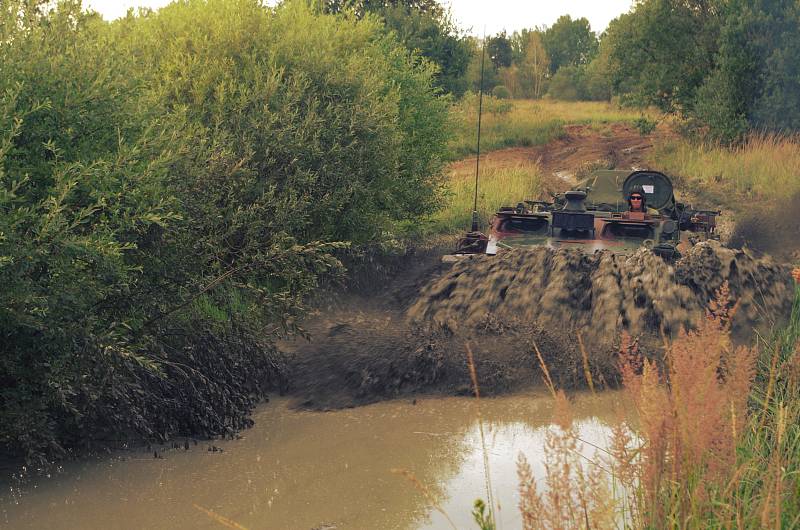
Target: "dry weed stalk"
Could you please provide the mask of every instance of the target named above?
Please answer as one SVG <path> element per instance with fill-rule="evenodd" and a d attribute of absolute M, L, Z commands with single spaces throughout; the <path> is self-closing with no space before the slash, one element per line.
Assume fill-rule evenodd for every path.
<path fill-rule="evenodd" d="M 489 454 L 486 447 L 483 423 L 480 406 L 480 391 L 478 381 L 477 370 L 475 365 L 473 353 L 468 341 L 464 345 L 467 353 L 467 358 L 470 375 L 476 400 L 476 412 L 478 420 L 483 460 L 484 470 L 485 486 L 489 511 L 489 518 L 490 522 L 495 522 L 494 511 L 495 505 L 493 495 L 493 488 L 491 482 L 491 475 L 489 458 Z"/>
<path fill-rule="evenodd" d="M 236 530 L 247 530 L 245 527 L 211 510 L 196 504 L 193 504 L 193 507 L 199 511 L 203 512 L 205 514 L 210 518 L 226 528 L 230 528 Z"/>
<path fill-rule="evenodd" d="M 427 487 L 409 470 L 400 468 L 391 468 L 390 472 L 404 477 L 419 491 L 420 491 L 435 510 L 442 514 L 449 524 L 454 530 L 458 529 L 452 520 L 437 501 L 435 497 L 431 494 Z"/>
<path fill-rule="evenodd" d="M 533 342 L 533 346 L 536 353 L 539 362 L 545 377 L 545 383 L 547 387 L 554 399 L 556 399 L 556 391 L 549 371 L 540 350 L 535 342 Z"/>
<path fill-rule="evenodd" d="M 555 407 L 554 420 L 556 427 L 549 429 L 545 437 L 545 492 L 539 492 L 533 472 L 524 455 L 520 454 L 518 458 L 518 469 L 520 504 L 524 530 L 530 530 L 543 528 L 550 529 L 607 528 L 613 526 L 614 516 L 613 498 L 608 491 L 608 480 L 603 474 L 603 469 L 597 465 L 584 466 L 580 452 L 579 439 L 574 426 L 571 407 L 563 391 L 557 391 L 555 395 Z"/>
<path fill-rule="evenodd" d="M 660 372 L 655 362 L 642 358 L 638 359 L 628 350 L 621 354 L 621 371 L 625 389 L 632 399 L 639 416 L 642 444 L 638 461 L 638 478 L 642 493 L 644 525 L 662 525 L 668 515 L 663 509 L 665 498 L 671 499 L 670 506 L 678 508 L 680 521 L 711 507 L 704 505 L 710 488 L 724 489 L 735 469 L 735 450 L 747 413 L 747 399 L 755 373 L 755 353 L 753 349 L 741 347 L 734 350 L 729 337 L 730 323 L 734 310 L 730 310 L 728 286 L 724 285 L 695 331 L 683 332 L 666 349 L 666 373 Z"/>
<path fill-rule="evenodd" d="M 586 349 L 580 333 L 580 331 L 577 336 L 580 351 L 582 356 L 583 364 L 584 375 L 591 392 L 594 394 L 595 390 L 593 380 L 591 373 L 590 366 Z"/>

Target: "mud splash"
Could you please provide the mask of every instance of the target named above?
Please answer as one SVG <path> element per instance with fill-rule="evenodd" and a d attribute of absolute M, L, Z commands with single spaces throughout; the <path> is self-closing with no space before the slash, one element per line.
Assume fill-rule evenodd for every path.
<path fill-rule="evenodd" d="M 673 335 L 677 330 L 692 328 L 718 290 L 726 281 L 730 289 L 730 299 L 738 305 L 733 324 L 734 335 L 771 325 L 791 307 L 793 289 L 788 267 L 776 263 L 769 258 L 757 258 L 746 250 L 730 249 L 710 240 L 696 245 L 680 260 L 672 266 L 645 249 L 627 257 L 602 251 L 589 255 L 577 249 L 515 249 L 497 257 L 475 256 L 458 263 L 448 272 L 428 285 L 408 311 L 411 322 L 431 328 L 437 327 L 457 333 L 468 333 L 486 328 L 486 323 L 494 320 L 531 326 L 549 330 L 550 335 L 567 339 L 579 332 L 595 343 L 608 342 L 624 331 L 632 335 L 661 334 Z"/>
<path fill-rule="evenodd" d="M 588 372 L 594 380 L 614 384 L 617 378 L 616 361 L 623 332 L 635 338 L 646 353 L 660 359 L 664 339 L 696 325 L 723 284 L 727 283 L 731 302 L 736 308 L 731 326 L 734 340 L 751 341 L 754 329 L 765 333 L 789 314 L 794 291 L 788 267 L 767 258 L 758 258 L 746 250 L 730 249 L 710 240 L 696 245 L 672 266 L 645 249 L 627 257 L 605 252 L 586 254 L 577 249 L 516 249 L 496 257 L 476 256 L 458 263 L 448 272 L 425 287 L 417 301 L 407 311 L 412 324 L 436 332 L 449 331 L 453 336 L 483 342 L 486 352 L 506 342 L 521 350 L 539 350 L 558 385 L 568 387 L 585 386 Z"/>
<path fill-rule="evenodd" d="M 765 333 L 789 314 L 794 291 L 788 267 L 746 251 L 727 248 L 713 241 L 694 245 L 678 263 L 669 264 L 645 249 L 628 257 L 607 252 L 587 254 L 577 249 L 516 249 L 495 257 L 475 256 L 428 276 L 414 287 L 415 296 L 409 296 L 411 281 L 397 293 L 386 287 L 381 296 L 399 301 L 400 306 L 334 312 L 313 334 L 314 340 L 297 348 L 291 369 L 292 391 L 304 407 L 316 409 L 338 408 L 422 393 L 464 395 L 472 392 L 465 352 L 465 342 L 473 349 L 482 393 L 499 394 L 521 390 L 540 383 L 542 375 L 537 349 L 545 362 L 556 385 L 563 388 L 586 387 L 588 370 L 595 386 L 617 386 L 617 360 L 623 331 L 637 341 L 643 352 L 660 360 L 664 338 L 694 326 L 725 281 L 736 309 L 732 326 L 734 340 L 751 341 L 754 328 Z"/>

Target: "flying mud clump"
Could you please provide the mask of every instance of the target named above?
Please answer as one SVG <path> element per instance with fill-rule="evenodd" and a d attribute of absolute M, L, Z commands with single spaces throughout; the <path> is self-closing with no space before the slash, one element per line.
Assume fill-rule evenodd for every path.
<path fill-rule="evenodd" d="M 498 256 L 477 255 L 455 264 L 452 269 L 426 286 L 408 312 L 411 322 L 424 327 L 440 329 L 467 336 L 485 332 L 487 328 L 498 323 L 537 330 L 554 342 L 574 343 L 577 333 L 595 346 L 614 344 L 623 331 L 635 336 L 667 337 L 682 329 L 690 329 L 703 315 L 718 289 L 727 281 L 731 300 L 737 307 L 732 325 L 734 336 L 747 337 L 754 329 L 767 329 L 790 310 L 794 291 L 788 268 L 768 258 L 757 258 L 747 251 L 726 248 L 713 240 L 695 245 L 676 263 L 671 265 L 644 248 L 629 257 L 604 251 L 588 254 L 576 249 L 531 248 L 509 250 Z"/>

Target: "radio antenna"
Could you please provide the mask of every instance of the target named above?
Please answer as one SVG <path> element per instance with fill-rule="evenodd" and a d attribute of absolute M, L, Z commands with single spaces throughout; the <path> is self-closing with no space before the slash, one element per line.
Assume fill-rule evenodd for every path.
<path fill-rule="evenodd" d="M 478 187 L 480 152 L 481 124 L 482 110 L 482 101 L 484 78 L 484 68 L 486 45 L 486 30 L 484 26 L 482 49 L 479 94 L 479 105 L 477 131 L 477 151 L 475 177 L 474 202 L 473 206 L 471 232 L 478 232 L 478 214 L 477 209 Z"/>

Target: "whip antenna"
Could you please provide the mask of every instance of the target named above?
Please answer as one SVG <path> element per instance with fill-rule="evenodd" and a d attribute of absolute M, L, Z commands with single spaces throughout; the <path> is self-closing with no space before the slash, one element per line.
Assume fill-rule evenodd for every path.
<path fill-rule="evenodd" d="M 477 130 L 477 150 L 475 178 L 474 201 L 472 215 L 472 221 L 471 232 L 478 232 L 478 214 L 477 209 L 478 187 L 480 152 L 481 123 L 482 109 L 482 101 L 484 78 L 484 67 L 486 44 L 486 31 L 484 27 L 482 48 L 480 77 L 479 94 L 479 106 Z"/>

